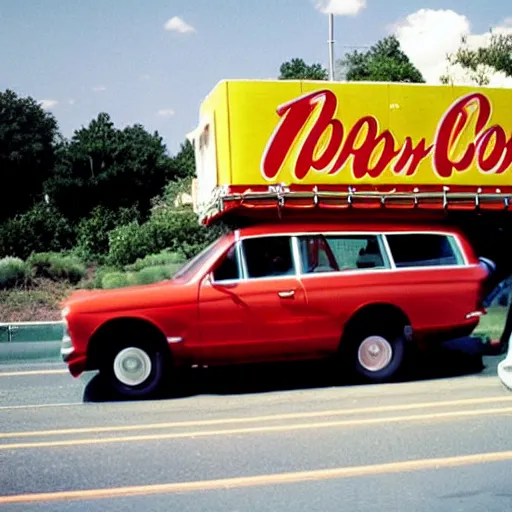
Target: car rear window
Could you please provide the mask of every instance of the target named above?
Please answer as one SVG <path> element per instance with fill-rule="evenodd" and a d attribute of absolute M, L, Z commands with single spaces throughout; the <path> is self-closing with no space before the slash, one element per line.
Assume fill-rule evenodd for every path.
<path fill-rule="evenodd" d="M 453 236 L 438 234 L 391 234 L 386 236 L 395 265 L 399 268 L 408 267 L 423 267 L 464 265 L 464 260 Z"/>

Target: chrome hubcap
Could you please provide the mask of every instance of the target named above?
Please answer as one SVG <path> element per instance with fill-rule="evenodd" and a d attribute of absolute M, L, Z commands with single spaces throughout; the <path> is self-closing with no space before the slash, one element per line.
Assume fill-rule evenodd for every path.
<path fill-rule="evenodd" d="M 149 376 L 151 372 L 151 360 L 147 353 L 141 349 L 136 347 L 128 347 L 118 353 L 114 360 L 114 373 L 117 379 L 123 384 L 129 386 L 136 386 L 142 384 Z"/>
<path fill-rule="evenodd" d="M 384 338 L 380 336 L 370 336 L 364 340 L 359 347 L 358 352 L 358 361 L 360 365 L 368 371 L 377 372 L 387 367 L 392 359 L 393 350 L 391 344 Z"/>

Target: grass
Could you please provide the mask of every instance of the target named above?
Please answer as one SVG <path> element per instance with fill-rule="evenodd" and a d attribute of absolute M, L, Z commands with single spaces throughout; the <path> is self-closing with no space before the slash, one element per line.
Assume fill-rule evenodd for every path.
<path fill-rule="evenodd" d="M 137 262 L 133 271 L 120 271 L 106 267 L 82 269 L 76 274 L 76 278 L 63 280 L 56 279 L 56 272 L 60 271 L 60 267 L 47 265 L 48 261 L 53 264 L 53 255 L 40 254 L 36 263 L 41 267 L 40 272 L 33 272 L 37 275 L 25 283 L 19 283 L 16 287 L 8 289 L 0 289 L 0 322 L 51 321 L 60 321 L 60 302 L 76 288 L 83 288 L 92 289 L 99 288 L 108 289 L 134 285 L 150 284 L 170 278 L 182 264 L 178 256 L 170 253 L 162 253 Z M 73 284 L 79 277 L 83 277 L 82 281 L 77 284 Z M 67 265 L 73 270 L 73 266 Z"/>
<path fill-rule="evenodd" d="M 10 290 L 0 290 L 0 322 L 50 321 L 57 321 L 61 320 L 59 303 L 63 299 L 74 289 L 71 285 L 42 278 L 36 279 L 30 289 L 18 288 Z"/>
<path fill-rule="evenodd" d="M 487 314 L 481 317 L 480 322 L 474 333 L 476 335 L 488 336 L 493 341 L 499 340 L 504 329 L 508 308 L 506 307 L 495 306 L 488 309 Z"/>

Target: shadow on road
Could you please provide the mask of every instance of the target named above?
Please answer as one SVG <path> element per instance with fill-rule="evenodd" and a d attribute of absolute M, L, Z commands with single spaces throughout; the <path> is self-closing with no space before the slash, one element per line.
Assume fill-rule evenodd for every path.
<path fill-rule="evenodd" d="M 362 385 L 366 384 L 353 379 L 341 376 L 331 361 L 304 362 L 245 365 L 229 367 L 217 367 L 192 369 L 180 372 L 166 391 L 162 394 L 161 399 L 182 398 L 200 395 L 228 395 L 322 388 L 337 386 Z M 401 380 L 402 382 L 456 377 L 464 375 L 494 373 L 499 357 L 482 357 L 481 353 L 463 352 L 457 350 L 442 348 L 426 357 L 422 356 Z M 98 374 L 86 386 L 83 398 L 84 402 L 92 402 L 115 401 L 120 399 L 108 394 Z"/>

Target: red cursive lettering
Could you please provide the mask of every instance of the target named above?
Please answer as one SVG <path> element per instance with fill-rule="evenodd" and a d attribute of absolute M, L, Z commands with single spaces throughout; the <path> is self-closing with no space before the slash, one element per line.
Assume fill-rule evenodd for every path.
<path fill-rule="evenodd" d="M 421 139 L 415 147 L 410 137 L 406 137 L 401 153 L 393 168 L 394 174 L 401 174 L 403 173 L 407 176 L 413 176 L 421 163 L 431 152 L 433 148 L 433 145 L 427 146 L 425 139 Z"/>
<path fill-rule="evenodd" d="M 477 150 L 478 166 L 481 171 L 485 173 L 492 173 L 501 174 L 505 172 L 508 168 L 512 166 L 512 136 L 507 142 L 505 132 L 501 126 L 492 126 L 483 133 L 477 140 Z"/>
<path fill-rule="evenodd" d="M 298 180 L 302 180 L 311 172 L 327 173 L 334 176 L 350 165 L 354 179 L 361 179 L 365 177 L 378 178 L 388 169 L 395 175 L 414 176 L 422 163 L 433 153 L 432 162 L 434 171 L 440 178 L 449 178 L 456 172 L 464 172 L 476 165 L 481 172 L 502 174 L 512 166 L 512 133 L 508 138 L 504 128 L 498 125 L 488 126 L 491 117 L 492 109 L 489 99 L 482 93 L 472 93 L 457 100 L 448 110 L 441 120 L 433 143 L 429 145 L 424 137 L 416 142 L 409 136 L 401 144 L 388 129 L 381 131 L 378 120 L 370 115 L 357 120 L 349 129 L 337 118 L 338 102 L 335 94 L 328 90 L 320 90 L 302 96 L 280 106 L 277 111 L 281 119 L 270 139 L 262 159 L 261 170 L 264 177 L 269 180 L 276 178 L 284 166 L 291 165 L 293 175 Z"/>
<path fill-rule="evenodd" d="M 438 175 L 443 178 L 449 178 L 456 171 L 463 171 L 468 169 L 474 160 L 476 152 L 476 145 L 473 141 L 467 145 L 458 160 L 449 156 L 456 147 L 462 134 L 468 123 L 472 111 L 476 114 L 477 118 L 475 125 L 475 132 L 472 134 L 475 138 L 481 130 L 486 126 L 491 114 L 491 106 L 489 100 L 483 95 L 479 93 L 475 93 L 463 97 L 456 102 L 446 113 L 439 126 L 437 134 L 434 155 L 434 167 Z"/>

